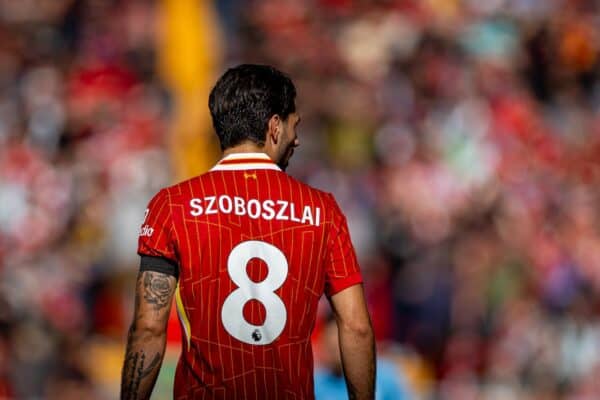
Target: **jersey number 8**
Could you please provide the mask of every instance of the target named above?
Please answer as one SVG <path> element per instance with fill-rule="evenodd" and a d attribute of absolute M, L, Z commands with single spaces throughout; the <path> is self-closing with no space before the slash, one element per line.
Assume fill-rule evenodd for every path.
<path fill-rule="evenodd" d="M 283 252 L 271 244 L 261 241 L 245 241 L 234 247 L 228 258 L 227 267 L 230 278 L 238 287 L 225 299 L 221 312 L 221 316 L 224 327 L 229 334 L 240 341 L 254 345 L 267 345 L 273 342 L 281 333 L 286 325 L 287 313 L 284 302 L 273 292 L 283 285 L 288 273 L 288 263 Z M 266 310 L 266 316 L 263 325 L 255 325 L 248 322 L 243 315 L 244 304 L 253 299 L 260 301 Z M 262 282 L 253 282 L 248 275 L 246 270 L 248 262 L 254 258 L 258 258 L 265 262 L 267 267 L 267 275 Z"/>

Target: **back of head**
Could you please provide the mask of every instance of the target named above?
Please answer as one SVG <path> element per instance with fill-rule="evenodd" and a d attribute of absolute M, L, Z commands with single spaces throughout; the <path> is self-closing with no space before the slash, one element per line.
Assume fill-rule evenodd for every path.
<path fill-rule="evenodd" d="M 284 121 L 295 109 L 296 90 L 290 78 L 273 67 L 264 65 L 243 64 L 228 70 L 218 81 L 209 96 L 209 106 L 215 131 L 219 138 L 222 150 L 232 147 L 249 140 L 261 146 L 264 144 L 269 120 L 273 115 L 278 115 Z"/>

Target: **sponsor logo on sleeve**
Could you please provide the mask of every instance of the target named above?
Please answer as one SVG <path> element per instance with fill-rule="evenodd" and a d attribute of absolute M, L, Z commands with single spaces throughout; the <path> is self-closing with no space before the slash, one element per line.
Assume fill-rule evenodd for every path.
<path fill-rule="evenodd" d="M 150 237 L 153 235 L 154 229 L 148 225 L 144 225 L 140 228 L 139 235 L 141 237 Z"/>
<path fill-rule="evenodd" d="M 139 236 L 142 237 L 150 237 L 153 235 L 154 229 L 150 226 L 146 224 L 140 228 L 139 232 Z M 149 211 L 148 207 L 145 211 L 144 219 L 142 223 L 144 224 L 146 222 L 149 212 Z"/>

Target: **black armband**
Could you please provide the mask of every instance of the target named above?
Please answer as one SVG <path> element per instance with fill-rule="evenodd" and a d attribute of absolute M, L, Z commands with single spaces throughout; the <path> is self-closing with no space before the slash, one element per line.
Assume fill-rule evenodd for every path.
<path fill-rule="evenodd" d="M 178 264 L 174 261 L 166 258 L 153 256 L 141 255 L 140 266 L 140 272 L 147 271 L 151 271 L 158 272 L 169 275 L 173 276 L 178 279 L 179 273 L 179 269 Z"/>

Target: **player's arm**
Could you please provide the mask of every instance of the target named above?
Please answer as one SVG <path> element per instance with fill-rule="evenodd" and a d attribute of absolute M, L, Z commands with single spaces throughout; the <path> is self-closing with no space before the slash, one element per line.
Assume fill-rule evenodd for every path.
<path fill-rule="evenodd" d="M 121 391 L 121 400 L 149 399 L 151 394 L 162 363 L 166 344 L 166 331 L 172 300 L 176 285 L 176 276 L 150 270 L 143 270 L 138 274 L 136 287 L 135 306 L 133 321 L 129 330 L 125 358 L 122 372 Z"/>
<path fill-rule="evenodd" d="M 358 284 L 344 289 L 330 297 L 330 301 L 337 323 L 342 364 L 350 399 L 374 399 L 375 389 L 375 379 L 376 369 L 374 336 L 367 308 L 362 285 Z"/>

